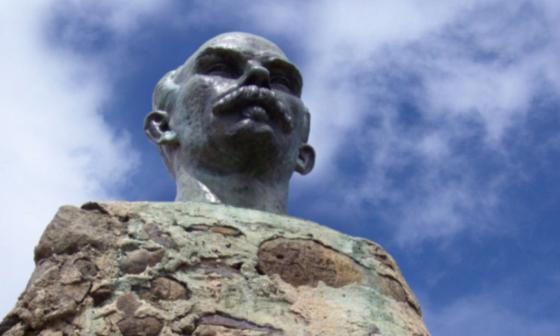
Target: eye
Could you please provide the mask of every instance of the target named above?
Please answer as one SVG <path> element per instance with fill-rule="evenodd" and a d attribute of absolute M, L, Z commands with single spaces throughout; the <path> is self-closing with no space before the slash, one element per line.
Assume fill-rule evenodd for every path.
<path fill-rule="evenodd" d="M 271 74 L 270 82 L 272 87 L 279 90 L 287 92 L 293 94 L 297 94 L 297 91 L 295 87 L 294 83 L 288 76 L 281 74 Z"/>
<path fill-rule="evenodd" d="M 203 73 L 208 75 L 215 76 L 219 76 L 223 77 L 234 78 L 239 76 L 239 70 L 233 64 L 225 62 L 218 62 L 209 64 L 204 68 Z"/>
<path fill-rule="evenodd" d="M 227 60 L 207 60 L 203 60 L 199 66 L 198 72 L 205 75 L 212 76 L 224 77 L 229 78 L 236 78 L 241 76 L 241 71 L 238 66 L 234 63 Z"/>

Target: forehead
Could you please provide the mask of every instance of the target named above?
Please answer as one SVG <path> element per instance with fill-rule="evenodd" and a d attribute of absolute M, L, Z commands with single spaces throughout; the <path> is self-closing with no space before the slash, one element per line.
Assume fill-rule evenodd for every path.
<path fill-rule="evenodd" d="M 248 58 L 274 58 L 283 60 L 289 62 L 287 57 L 280 48 L 273 43 L 261 37 L 255 35 L 244 33 L 226 33 L 218 36 L 208 41 L 199 48 L 193 56 L 197 56 L 216 49 L 227 50 L 238 53 Z"/>

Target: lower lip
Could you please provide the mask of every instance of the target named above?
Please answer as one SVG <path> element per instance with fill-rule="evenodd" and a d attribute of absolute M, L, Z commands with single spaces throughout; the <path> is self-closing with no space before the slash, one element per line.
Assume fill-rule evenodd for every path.
<path fill-rule="evenodd" d="M 241 114 L 244 119 L 250 119 L 257 122 L 261 122 L 265 123 L 269 121 L 269 117 L 266 110 L 263 108 L 259 106 L 250 106 L 245 108 L 244 108 Z"/>
<path fill-rule="evenodd" d="M 273 129 L 268 123 L 257 121 L 251 118 L 243 118 L 235 124 L 231 130 L 235 133 L 242 131 L 252 133 L 273 133 Z"/>

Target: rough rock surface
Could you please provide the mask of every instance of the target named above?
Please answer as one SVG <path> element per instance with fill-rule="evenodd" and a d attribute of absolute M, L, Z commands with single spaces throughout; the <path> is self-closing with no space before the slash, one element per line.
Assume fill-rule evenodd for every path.
<path fill-rule="evenodd" d="M 422 320 L 419 305 L 392 258 L 379 246 L 367 240 L 350 237 L 314 223 L 290 217 L 220 205 L 193 203 L 89 203 L 79 208 L 68 206 L 62 207 L 44 233 L 35 251 L 36 269 L 15 307 L 0 324 L 0 334 L 53 336 L 74 335 L 196 335 L 201 336 L 224 335 L 288 335 L 358 335 L 405 335 L 424 336 L 428 334 Z"/>

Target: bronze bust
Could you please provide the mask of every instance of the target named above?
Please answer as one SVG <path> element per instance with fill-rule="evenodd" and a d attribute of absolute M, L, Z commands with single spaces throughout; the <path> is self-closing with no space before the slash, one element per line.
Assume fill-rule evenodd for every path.
<path fill-rule="evenodd" d="M 278 213 L 286 213 L 289 180 L 294 170 L 305 175 L 313 168 L 315 156 L 313 148 L 307 143 L 310 124 L 310 116 L 301 99 L 302 79 L 298 70 L 275 44 L 261 37 L 246 33 L 235 32 L 220 35 L 206 42 L 180 67 L 166 74 L 156 86 L 153 97 L 153 110 L 145 119 L 145 132 L 152 141 L 157 144 L 167 167 L 175 179 L 177 187 L 176 201 L 199 201 L 226 204 Z"/>

